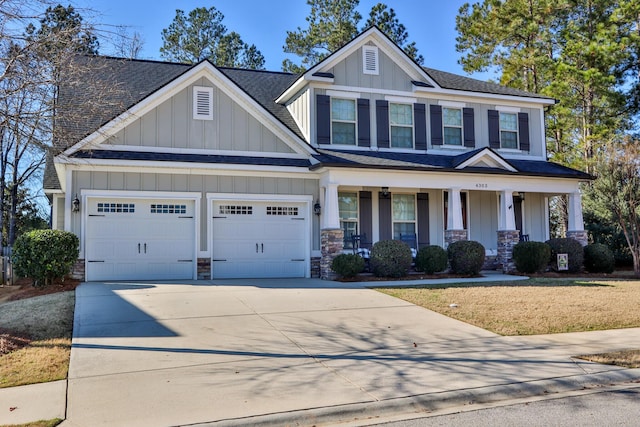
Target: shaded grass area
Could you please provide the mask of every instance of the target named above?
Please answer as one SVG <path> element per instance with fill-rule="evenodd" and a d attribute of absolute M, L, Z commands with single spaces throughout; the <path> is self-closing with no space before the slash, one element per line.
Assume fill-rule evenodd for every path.
<path fill-rule="evenodd" d="M 55 419 L 51 420 L 42 420 L 34 422 L 24 424 L 16 425 L 4 425 L 0 426 L 1 427 L 54 427 L 60 424 L 63 420 L 59 419 Z"/>
<path fill-rule="evenodd" d="M 530 335 L 640 327 L 640 280 L 597 280 L 547 279 L 539 278 L 524 281 L 416 286 L 399 288 L 374 288 L 379 291 L 451 317 L 480 327 L 502 335 Z"/>
<path fill-rule="evenodd" d="M 3 329 L 2 339 L 6 342 L 2 346 L 11 350 L 5 354 L 0 354 L 0 388 L 66 379 L 70 356 L 75 298 L 74 290 L 3 303 L 0 306 L 0 323 Z"/>

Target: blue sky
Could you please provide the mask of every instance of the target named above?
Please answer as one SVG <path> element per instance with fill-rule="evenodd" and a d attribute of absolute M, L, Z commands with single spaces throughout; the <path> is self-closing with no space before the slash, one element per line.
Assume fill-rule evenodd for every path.
<path fill-rule="evenodd" d="M 79 8 L 90 8 L 97 13 L 89 19 L 102 25 L 101 30 L 109 30 L 110 25 L 125 25 L 142 34 L 145 40 L 144 49 L 140 57 L 146 59 L 160 59 L 161 29 L 168 27 L 174 18 L 176 8 L 187 12 L 197 7 L 215 7 L 225 15 L 224 22 L 228 29 L 239 33 L 245 42 L 255 44 L 265 57 L 267 70 L 280 71 L 282 60 L 288 56 L 282 51 L 287 30 L 293 31 L 299 26 L 306 29 L 306 18 L 311 10 L 304 0 L 218 0 L 209 2 L 185 0 L 174 1 L 154 0 L 76 0 L 74 4 Z M 460 74 L 465 74 L 457 61 L 460 56 L 455 50 L 455 18 L 464 0 L 391 0 L 384 2 L 395 10 L 398 18 L 407 28 L 411 40 L 416 42 L 419 52 L 425 57 L 425 66 Z M 374 0 L 361 0 L 358 10 L 363 16 L 362 25 L 372 6 L 378 2 Z M 109 47 L 104 45 L 101 53 L 109 55 Z M 488 78 L 476 73 L 475 78 Z M 296 62 L 295 57 L 289 57 Z"/>

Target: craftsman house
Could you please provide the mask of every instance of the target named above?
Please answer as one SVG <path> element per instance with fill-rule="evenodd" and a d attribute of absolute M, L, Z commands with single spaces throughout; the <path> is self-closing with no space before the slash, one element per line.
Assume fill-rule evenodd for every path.
<path fill-rule="evenodd" d="M 328 266 L 333 255 L 351 247 L 354 234 L 365 244 L 387 239 L 402 239 L 415 248 L 430 244 L 443 246 L 460 239 L 477 240 L 508 269 L 511 248 L 522 236 L 541 242 L 549 237 L 548 200 L 555 195 L 569 195 L 569 235 L 585 242 L 579 186 L 589 175 L 546 161 L 544 112 L 554 99 L 419 66 L 374 26 L 301 75 L 216 67 L 207 61 L 191 65 L 101 57 L 84 57 L 88 81 L 105 81 L 121 92 L 122 103 L 65 121 L 69 111 L 83 111 L 83 101 L 93 97 L 89 90 L 61 88 L 57 127 L 73 129 L 57 139 L 45 173 L 44 188 L 52 203 L 52 227 L 74 232 L 81 240 L 77 273 L 87 280 L 130 280 L 329 276 Z"/>

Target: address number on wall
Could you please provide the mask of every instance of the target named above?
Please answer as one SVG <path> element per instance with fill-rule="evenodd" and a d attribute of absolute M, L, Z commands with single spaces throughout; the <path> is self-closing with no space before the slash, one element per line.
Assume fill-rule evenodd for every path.
<path fill-rule="evenodd" d="M 477 188 L 488 188 L 488 184 L 484 183 L 478 183 L 474 186 Z"/>

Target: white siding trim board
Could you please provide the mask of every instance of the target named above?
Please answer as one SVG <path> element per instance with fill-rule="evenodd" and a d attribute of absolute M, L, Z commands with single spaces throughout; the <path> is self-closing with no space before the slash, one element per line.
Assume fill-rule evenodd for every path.
<path fill-rule="evenodd" d="M 264 157 L 301 159 L 309 159 L 310 156 L 306 154 L 294 153 L 268 152 L 259 151 L 221 150 L 185 148 L 165 147 L 142 146 L 132 145 L 121 145 L 101 144 L 93 148 L 93 150 L 120 151 L 143 152 L 162 153 L 185 154 L 221 155 L 226 156 Z"/>

